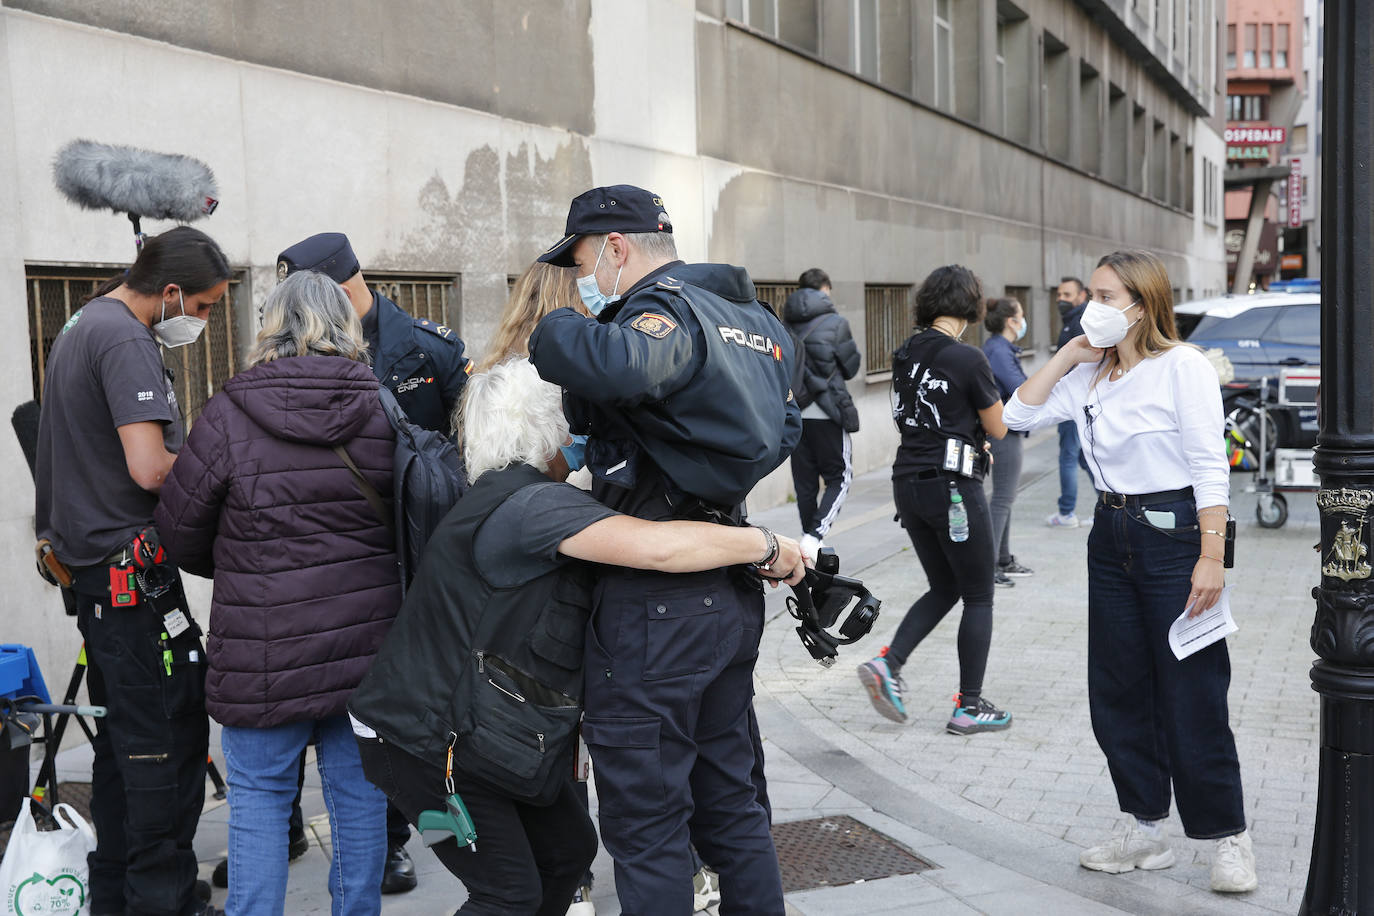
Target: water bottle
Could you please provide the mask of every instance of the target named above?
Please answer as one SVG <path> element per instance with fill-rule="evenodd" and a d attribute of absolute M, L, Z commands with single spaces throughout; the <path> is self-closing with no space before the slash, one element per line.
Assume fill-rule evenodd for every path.
<path fill-rule="evenodd" d="M 955 481 L 950 481 L 949 534 L 952 541 L 958 543 L 966 541 L 970 535 L 967 512 L 963 504 L 963 498 L 958 491 Z"/>

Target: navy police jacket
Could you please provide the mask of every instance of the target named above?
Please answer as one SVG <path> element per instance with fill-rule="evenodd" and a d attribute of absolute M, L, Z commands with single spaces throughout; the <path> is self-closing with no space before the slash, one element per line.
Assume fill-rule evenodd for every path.
<path fill-rule="evenodd" d="M 393 393 L 410 421 L 421 427 L 447 435 L 451 433 L 451 417 L 471 368 L 470 361 L 463 356 L 464 342 L 449 328 L 430 320 L 413 317 L 388 298 L 373 291 L 373 308 L 377 310 L 379 343 L 377 352 L 373 354 L 373 369 L 379 381 Z"/>
<path fill-rule="evenodd" d="M 693 497 L 713 508 L 732 509 L 741 503 L 755 484 L 789 457 L 801 434 L 800 412 L 789 388 L 792 347 L 790 336 L 774 313 L 756 299 L 755 287 L 744 269 L 728 265 L 671 263 L 648 275 L 593 320 L 565 307 L 543 318 L 530 339 L 531 359 L 543 378 L 564 387 L 572 431 L 589 434 L 587 465 L 594 475 L 593 494 L 607 506 L 646 518 L 683 516 L 682 506 Z"/>

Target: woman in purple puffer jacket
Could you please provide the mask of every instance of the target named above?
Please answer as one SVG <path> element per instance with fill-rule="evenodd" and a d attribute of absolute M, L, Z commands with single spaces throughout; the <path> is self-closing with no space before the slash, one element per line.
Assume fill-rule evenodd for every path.
<path fill-rule="evenodd" d="M 401 600 L 393 540 L 334 447 L 340 445 L 383 498 L 391 496 L 394 433 L 378 399 L 378 383 L 366 362 L 362 328 L 342 288 L 324 275 L 301 271 L 275 287 L 263 310 L 263 327 L 246 369 L 207 403 L 162 489 L 156 520 L 169 555 L 186 572 L 215 579 L 208 640 L 207 711 L 223 725 L 222 742 L 230 786 L 229 914 L 282 914 L 287 881 L 287 820 L 297 788 L 297 760 L 308 743 L 314 743 L 331 825 L 333 854 L 329 882 L 334 914 L 378 914 L 386 838 L 384 796 L 366 780 L 344 706 L 391 626 Z"/>

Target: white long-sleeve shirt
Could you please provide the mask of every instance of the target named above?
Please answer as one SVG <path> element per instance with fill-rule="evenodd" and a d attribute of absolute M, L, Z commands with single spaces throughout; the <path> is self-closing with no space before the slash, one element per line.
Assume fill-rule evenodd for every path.
<path fill-rule="evenodd" d="M 1068 420 L 1075 421 L 1085 461 L 1099 490 L 1132 495 L 1193 487 L 1197 508 L 1229 504 L 1229 467 L 1225 456 L 1223 415 L 1217 373 L 1199 350 L 1187 345 L 1173 347 L 1156 357 L 1143 359 L 1123 377 L 1091 384 L 1100 367 L 1095 363 L 1079 364 L 1057 383 L 1043 406 L 1028 406 L 1015 393 L 1005 407 L 1003 421 L 1012 429 L 1029 430 Z"/>

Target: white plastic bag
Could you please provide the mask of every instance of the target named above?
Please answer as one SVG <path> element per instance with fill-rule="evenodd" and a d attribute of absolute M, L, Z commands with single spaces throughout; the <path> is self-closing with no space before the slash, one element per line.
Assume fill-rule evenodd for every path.
<path fill-rule="evenodd" d="M 69 804 L 59 804 L 53 813 L 60 826 L 55 831 L 39 831 L 30 810 L 30 800 L 25 798 L 0 865 L 0 892 L 4 895 L 0 905 L 2 916 L 45 916 L 90 913 L 87 855 L 95 849 L 96 839 L 91 827 Z"/>

